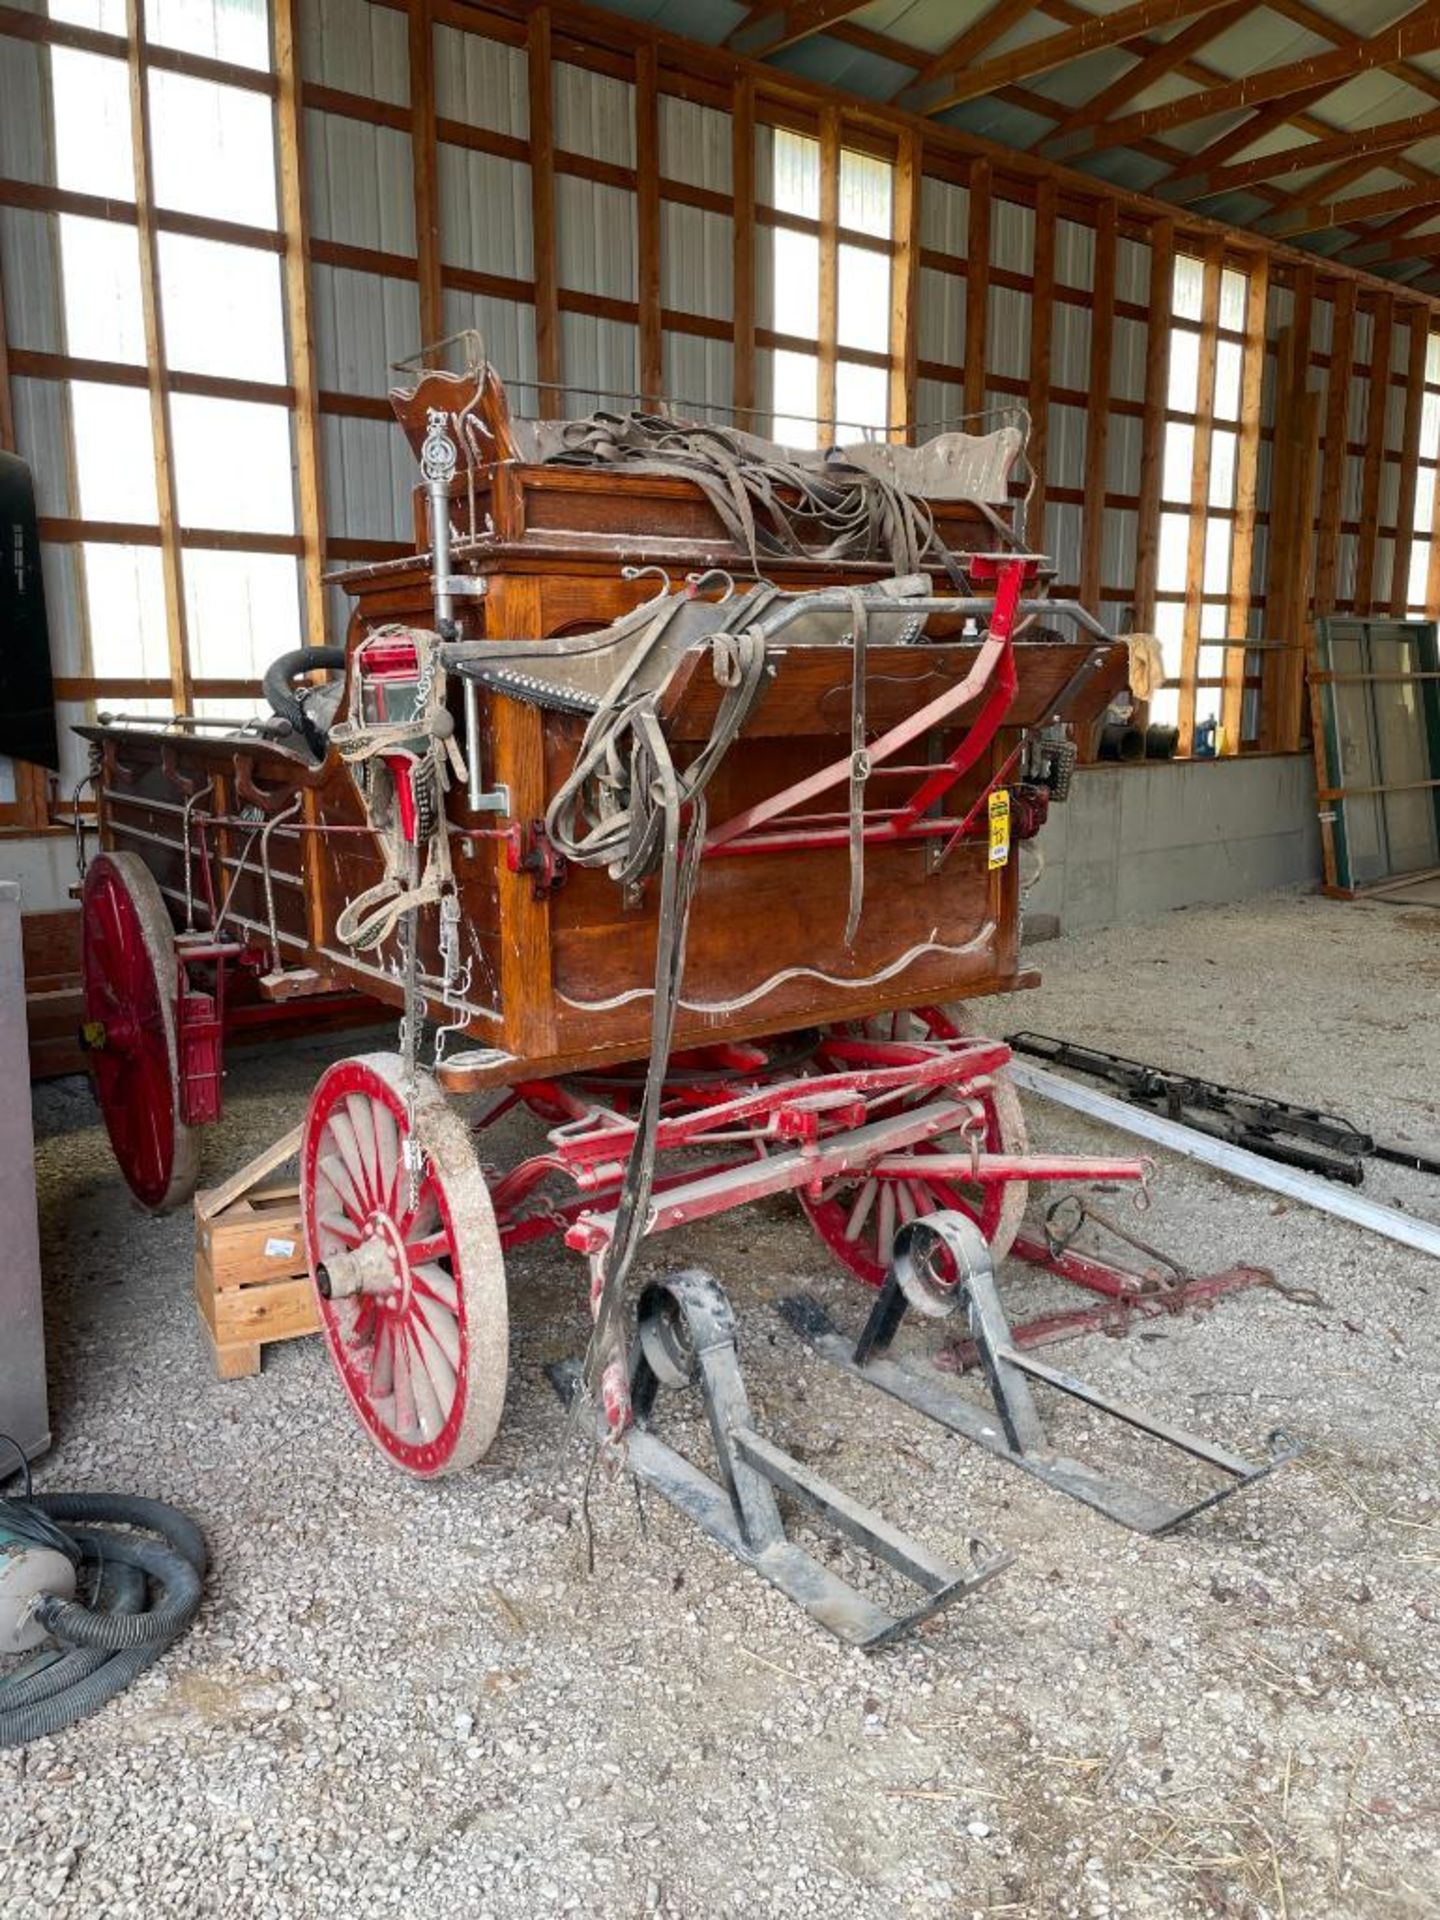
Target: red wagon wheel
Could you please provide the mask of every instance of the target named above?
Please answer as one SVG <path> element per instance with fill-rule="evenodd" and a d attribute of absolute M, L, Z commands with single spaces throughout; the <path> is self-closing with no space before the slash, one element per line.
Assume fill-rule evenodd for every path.
<path fill-rule="evenodd" d="M 501 1243 L 491 1202 L 466 1126 L 430 1077 L 421 1074 L 413 1115 L 414 1135 L 424 1156 L 412 1205 L 405 1152 L 409 1131 L 401 1063 L 396 1055 L 374 1054 L 340 1061 L 325 1072 L 309 1103 L 301 1152 L 302 1190 L 307 1246 L 322 1326 L 337 1371 L 365 1430 L 389 1459 L 418 1476 L 431 1477 L 466 1467 L 484 1455 L 500 1423 L 508 1363 L 508 1314 Z"/>
<path fill-rule="evenodd" d="M 818 1235 L 841 1263 L 866 1285 L 879 1287 L 887 1275 L 895 1233 L 909 1219 L 941 1209 L 956 1209 L 978 1222 L 997 1267 L 1013 1245 L 1023 1218 L 1029 1190 L 1026 1182 L 991 1183 L 911 1178 L 901 1181 L 861 1173 L 844 1175 L 824 1187 L 817 1199 L 801 1191 L 800 1201 Z M 852 1033 L 879 1040 L 914 1041 L 970 1037 L 975 1029 L 966 1009 L 955 1004 L 898 1011 L 856 1024 Z M 1003 1071 L 981 1098 L 986 1123 L 981 1146 L 985 1152 L 1015 1154 L 1027 1151 L 1028 1137 L 1018 1095 Z M 969 1143 L 952 1134 L 909 1148 L 912 1154 L 967 1152 Z"/>
<path fill-rule="evenodd" d="M 99 854 L 88 867 L 83 891 L 82 959 L 85 1018 L 82 1034 L 90 1056 L 97 1097 L 120 1172 L 140 1202 L 158 1213 L 174 1208 L 194 1194 L 199 1172 L 199 1134 L 182 1118 L 174 1005 L 177 977 L 173 926 L 156 881 L 137 855 L 121 852 Z"/>

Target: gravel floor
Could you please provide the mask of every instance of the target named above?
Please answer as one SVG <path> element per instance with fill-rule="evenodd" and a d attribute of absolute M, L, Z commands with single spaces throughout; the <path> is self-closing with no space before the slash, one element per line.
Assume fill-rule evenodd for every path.
<path fill-rule="evenodd" d="M 41 1483 L 143 1492 L 179 1503 L 203 1522 L 215 1557 L 202 1619 L 166 1661 L 89 1725 L 0 1760 L 0 1914 L 302 1916 L 756 1915 L 1433 1916 L 1439 1910 L 1440 1482 L 1434 1264 L 1335 1222 L 1167 1159 L 1145 1228 L 1197 1272 L 1258 1261 L 1281 1282 L 1111 1340 L 1093 1334 L 1054 1349 L 1055 1361 L 1185 1426 L 1249 1449 L 1280 1423 L 1307 1446 L 1305 1458 L 1174 1539 L 1142 1540 L 822 1369 L 780 1323 L 772 1302 L 803 1285 L 854 1326 L 865 1306 L 786 1201 L 677 1237 L 656 1252 L 712 1266 L 738 1301 L 751 1394 L 763 1425 L 952 1556 L 975 1529 L 1016 1552 L 1010 1571 L 926 1633 L 875 1659 L 845 1651 L 658 1503 L 606 1482 L 592 1489 L 597 1569 L 586 1573 L 579 1516 L 585 1466 L 540 1369 L 584 1342 L 579 1268 L 544 1250 L 513 1261 L 511 1398 L 499 1441 L 482 1466 L 445 1484 L 414 1485 L 385 1467 L 358 1433 L 315 1339 L 272 1349 L 260 1378 L 224 1386 L 212 1379 L 190 1302 L 191 1222 L 142 1218 L 126 1200 L 84 1086 L 60 1082 L 37 1095 L 56 1442 Z M 990 1016 L 998 1033 L 1023 1022 L 1341 1109 L 1363 1124 L 1436 1138 L 1440 916 L 1280 897 L 1038 948 L 1047 985 Z M 217 1178 L 295 1118 L 332 1045 L 237 1058 L 206 1165 Z M 1079 1411 L 1056 1410 L 1052 1430 L 1065 1451 L 1153 1466 Z M 1131 1149 L 1061 1110 L 1030 1103 L 1031 1133 L 1045 1146 Z M 1020 1272 L 1002 1278 L 1017 1314 L 1064 1296 Z M 1371 1189 L 1424 1210 L 1421 1183 L 1384 1171 Z M 667 1425 L 698 1450 L 702 1437 L 683 1409 Z M 521 1119 L 497 1145 L 516 1152 L 537 1130 Z"/>

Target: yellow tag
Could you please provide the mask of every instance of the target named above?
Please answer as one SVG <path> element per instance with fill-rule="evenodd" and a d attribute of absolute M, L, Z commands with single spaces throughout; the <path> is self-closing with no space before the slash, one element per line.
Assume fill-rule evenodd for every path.
<path fill-rule="evenodd" d="M 1003 867 L 1008 863 L 1010 849 L 1010 797 L 1007 789 L 1000 788 L 990 794 L 988 804 L 989 847 L 987 864 L 991 870 Z"/>

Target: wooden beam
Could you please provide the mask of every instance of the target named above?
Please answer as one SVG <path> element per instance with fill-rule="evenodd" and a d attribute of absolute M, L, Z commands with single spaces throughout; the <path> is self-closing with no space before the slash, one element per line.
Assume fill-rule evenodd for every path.
<path fill-rule="evenodd" d="M 935 81 L 950 73 L 968 69 L 988 46 L 1035 11 L 1032 0 L 998 0 L 964 31 L 949 42 L 927 61 L 921 56 L 917 79 L 901 87 L 892 98 L 902 104 L 906 93 Z"/>
<path fill-rule="evenodd" d="M 1261 426 L 1261 402 L 1266 353 L 1266 320 L 1268 301 L 1268 261 L 1263 255 L 1248 265 L 1241 385 L 1227 625 L 1227 639 L 1248 635 L 1251 605 Z M 1221 724 L 1229 752 L 1239 752 L 1243 719 L 1246 654 L 1241 648 L 1229 648 L 1225 656 Z"/>
<path fill-rule="evenodd" d="M 645 406 L 654 406 L 665 394 L 665 385 L 661 313 L 662 299 L 661 276 L 660 147 L 656 52 L 652 45 L 642 43 L 636 50 L 634 94 L 636 158 L 636 211 L 640 393 Z"/>
<path fill-rule="evenodd" d="M 987 333 L 992 203 L 992 169 L 989 160 L 979 160 L 971 167 L 968 180 L 968 220 L 964 364 L 964 411 L 967 416 L 980 415 L 986 406 Z"/>
<path fill-rule="evenodd" d="M 1214 117 L 1293 98 L 1303 93 L 1313 99 L 1366 72 L 1381 70 L 1440 47 L 1440 7 L 1425 5 L 1408 17 L 1358 44 L 1242 77 L 1118 119 L 1102 127 L 1086 129 L 1056 144 L 1055 153 L 1069 159 L 1114 146 L 1129 145 Z M 1113 14 L 1102 17 L 1107 23 L 1119 17 Z"/>
<path fill-rule="evenodd" d="M 1257 223 L 1257 229 L 1271 237 L 1285 239 L 1342 226 L 1349 226 L 1401 212 L 1440 207 L 1440 175 L 1431 184 L 1387 189 L 1347 199 L 1310 202 L 1266 216 Z"/>
<path fill-rule="evenodd" d="M 418 271 L 421 345 L 428 347 L 438 342 L 445 333 L 441 279 L 440 207 L 437 174 L 437 147 L 433 26 L 430 0 L 408 0 L 411 156 Z"/>
<path fill-rule="evenodd" d="M 1388 240 L 1373 240 L 1341 249 L 1344 259 L 1357 267 L 1368 267 L 1401 262 L 1432 260 L 1440 255 L 1440 231 L 1406 236 Z"/>
<path fill-rule="evenodd" d="M 888 408 L 892 439 L 913 440 L 917 416 L 919 282 L 921 250 L 921 201 L 923 186 L 923 144 L 917 132 L 907 132 L 898 143 L 892 188 L 892 227 L 894 242 L 891 287 L 890 357 Z"/>
<path fill-rule="evenodd" d="M 1047 179 L 1038 185 L 1035 205 L 1027 405 L 1030 421 L 1027 461 L 1033 475 L 1027 504 L 1024 536 L 1032 551 L 1043 550 L 1046 538 L 1045 509 L 1047 490 L 1048 430 L 1051 380 L 1058 192 L 1054 182 Z"/>
<path fill-rule="evenodd" d="M 565 410 L 561 385 L 563 374 L 558 298 L 558 263 L 556 221 L 551 7 L 542 3 L 530 14 L 527 26 L 528 84 L 531 166 L 532 245 L 535 286 L 535 320 L 539 416 L 556 418 Z"/>
<path fill-rule="evenodd" d="M 1137 631 L 1152 632 L 1155 616 L 1165 429 L 1168 395 L 1175 246 L 1174 222 L 1164 219 L 1152 231 L 1150 267 L 1136 555 L 1134 618 Z"/>
<path fill-rule="evenodd" d="M 1054 141 L 1091 126 L 1100 125 L 1129 102 L 1175 72 L 1200 49 L 1252 11 L 1251 0 L 1233 0 L 1231 4 L 1192 20 L 1170 39 L 1157 45 L 1148 43 L 1149 49 L 1132 67 L 1059 122 L 1050 135 L 1040 141 L 1035 150 L 1043 154 L 1049 151 Z"/>
<path fill-rule="evenodd" d="M 1255 187 L 1301 170 L 1362 159 L 1375 159 L 1440 134 L 1440 109 L 1364 129 L 1301 142 L 1285 150 L 1227 166 L 1214 166 L 1184 174 L 1154 189 L 1161 198 L 1176 205 Z"/>
<path fill-rule="evenodd" d="M 1098 616 L 1102 573 L 1102 547 L 1106 516 L 1105 507 L 1115 294 L 1117 219 L 1113 205 L 1099 208 L 1096 221 L 1090 328 L 1087 419 L 1084 476 L 1085 504 L 1082 515 L 1080 600 L 1087 609 Z"/>
<path fill-rule="evenodd" d="M 1364 459 L 1353 606 L 1358 616 L 1367 618 L 1373 608 L 1379 528 L 1379 490 L 1386 435 L 1395 303 L 1392 296 L 1380 299 L 1373 317 Z"/>
<path fill-rule="evenodd" d="M 146 66 L 146 34 L 142 0 L 127 0 L 128 61 L 134 183 L 151 432 L 157 496 L 158 526 L 172 700 L 177 711 L 188 712 L 194 703 L 188 651 L 183 568 L 179 535 L 180 524 L 165 373 L 167 361 L 159 283 L 157 237 L 153 213 L 151 134 Z"/>
<path fill-rule="evenodd" d="M 1100 50 L 1110 48 L 1162 26 L 1228 5 L 1231 0 L 1137 0 L 1132 4 L 1107 14 L 1089 16 L 1080 24 L 1036 40 L 985 63 L 959 62 L 954 51 L 942 57 L 943 65 L 931 78 L 919 78 L 897 95 L 897 105 L 926 116 L 1055 69 Z"/>
<path fill-rule="evenodd" d="M 293 395 L 292 403 L 296 456 L 298 523 L 304 543 L 303 572 L 304 628 L 311 644 L 323 644 L 327 629 L 327 596 L 323 581 L 326 565 L 326 527 L 323 490 L 321 437 L 318 413 L 318 380 L 312 321 L 303 143 L 304 133 L 295 0 L 274 0 L 273 22 L 280 170 L 280 199 L 286 251 L 283 263 Z"/>
<path fill-rule="evenodd" d="M 1353 283 L 1341 281 L 1335 289 L 1333 326 L 1325 411 L 1322 482 L 1316 565 L 1315 620 L 1335 612 L 1341 509 L 1348 442 L 1349 390 L 1353 364 L 1356 289 Z"/>
<path fill-rule="evenodd" d="M 1414 537 L 1414 525 L 1430 316 L 1424 308 L 1411 308 L 1409 315 L 1409 343 L 1395 539 L 1393 547 L 1389 611 L 1392 617 L 1404 618 L 1409 606 L 1408 584 Z"/>
<path fill-rule="evenodd" d="M 836 384 L 837 378 L 840 128 L 840 113 L 838 107 L 823 108 L 820 121 L 819 313 L 818 326 L 818 443 L 824 444 L 836 436 Z"/>
<path fill-rule="evenodd" d="M 732 396 L 737 426 L 748 431 L 755 426 L 755 158 L 754 80 L 746 75 L 735 84 L 732 109 L 733 280 L 733 337 Z"/>
<path fill-rule="evenodd" d="M 1305 681 L 1304 643 L 1308 628 L 1315 522 L 1315 499 L 1319 462 L 1319 396 L 1309 391 L 1310 343 L 1312 334 L 1315 269 L 1307 264 L 1297 271 L 1293 289 L 1291 322 L 1281 333 L 1277 351 L 1275 421 L 1270 532 L 1267 549 L 1266 624 L 1270 637 L 1285 642 L 1290 651 L 1266 654 L 1262 669 L 1262 747 L 1271 751 L 1293 751 L 1300 748 Z"/>
<path fill-rule="evenodd" d="M 751 59 L 761 60 L 861 10 L 869 0 L 795 0 L 791 5 L 753 5 L 745 19 L 734 29 L 725 43 L 728 48 Z"/>
<path fill-rule="evenodd" d="M 1178 751 L 1183 757 L 1192 751 L 1196 717 L 1195 683 L 1197 678 L 1213 440 L 1218 320 L 1224 245 L 1218 238 L 1208 242 L 1204 260 L 1192 472 L 1181 660 Z"/>

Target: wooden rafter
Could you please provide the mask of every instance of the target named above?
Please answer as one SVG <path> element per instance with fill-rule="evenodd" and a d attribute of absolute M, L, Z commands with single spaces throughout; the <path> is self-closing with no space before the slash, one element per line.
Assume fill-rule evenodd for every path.
<path fill-rule="evenodd" d="M 1267 216 L 1257 223 L 1259 230 L 1276 238 L 1287 238 L 1343 226 L 1352 226 L 1392 214 L 1440 207 L 1440 174 L 1427 185 L 1412 185 L 1339 200 L 1314 201 Z"/>
<path fill-rule="evenodd" d="M 1388 240 L 1372 240 L 1345 250 L 1346 257 L 1357 266 L 1384 265 L 1403 261 L 1435 259 L 1440 256 L 1440 231 L 1418 235 L 1411 235 Z"/>
<path fill-rule="evenodd" d="M 916 80 L 901 88 L 894 97 L 898 104 L 904 104 L 904 95 L 915 88 L 937 81 L 949 73 L 967 68 L 997 39 L 1035 10 L 1030 0 L 999 0 L 927 61 L 922 54 L 913 60 L 920 70 Z"/>
<path fill-rule="evenodd" d="M 1307 95 L 1313 100 L 1365 72 L 1393 67 L 1409 58 L 1440 49 L 1440 6 L 1426 5 L 1409 17 L 1357 44 L 1230 81 L 1083 131 L 1056 145 L 1056 153 L 1070 159 L 1109 148 L 1130 145 L 1199 121 L 1280 102 L 1293 102 L 1296 95 Z"/>
<path fill-rule="evenodd" d="M 900 93 L 897 104 L 924 116 L 1052 70 L 1100 50 L 1117 46 L 1162 26 L 1230 5 L 1230 0 L 1136 0 L 1133 4 L 1109 14 L 1089 16 L 1081 23 L 979 64 L 958 61 L 954 51 L 942 57 L 944 66 L 930 78 L 922 76 Z"/>
<path fill-rule="evenodd" d="M 1306 141 L 1284 151 L 1225 166 L 1212 166 L 1185 174 L 1157 189 L 1159 197 L 1176 204 L 1189 203 L 1225 193 L 1247 189 L 1314 166 L 1329 166 L 1367 158 L 1371 162 L 1440 134 L 1440 109 L 1368 128 L 1340 133 L 1328 138 Z"/>
<path fill-rule="evenodd" d="M 860 10 L 868 0 L 796 0 L 796 4 L 752 6 L 745 19 L 734 29 L 726 43 L 731 50 L 753 59 L 762 59 L 818 32 Z"/>
<path fill-rule="evenodd" d="M 1129 102 L 1175 72 L 1201 48 L 1234 25 L 1252 10 L 1251 0 L 1235 0 L 1232 4 L 1192 20 L 1170 39 L 1158 45 L 1144 42 L 1124 48 L 1141 54 L 1134 66 L 1065 118 L 1035 149 L 1044 154 L 1054 140 L 1102 123 Z M 1140 53 L 1140 48 L 1147 45 L 1150 51 Z"/>

